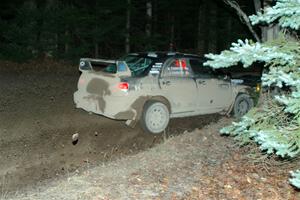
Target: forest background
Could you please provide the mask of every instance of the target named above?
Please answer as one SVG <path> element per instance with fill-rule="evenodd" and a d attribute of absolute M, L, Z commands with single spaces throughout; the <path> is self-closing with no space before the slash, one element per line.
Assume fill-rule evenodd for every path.
<path fill-rule="evenodd" d="M 252 34 L 237 16 L 236 11 L 221 0 L 206 1 L 202 0 L 174 1 L 160 0 L 91 0 L 87 1 L 71 0 L 2 0 L 0 6 L 0 59 L 5 60 L 21 61 L 43 57 L 50 57 L 61 59 L 78 61 L 79 57 L 112 58 L 117 58 L 129 52 L 152 51 L 178 51 L 203 55 L 207 53 L 218 53 L 224 49 L 229 48 L 231 43 L 239 38 L 253 38 Z M 247 16 L 255 13 L 253 1 L 239 0 L 238 3 Z"/>

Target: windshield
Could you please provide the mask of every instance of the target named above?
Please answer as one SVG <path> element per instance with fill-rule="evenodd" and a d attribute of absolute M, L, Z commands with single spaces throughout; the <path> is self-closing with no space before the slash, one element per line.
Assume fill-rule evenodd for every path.
<path fill-rule="evenodd" d="M 126 62 L 130 70 L 131 70 L 132 76 L 140 76 L 147 75 L 149 68 L 153 62 L 153 58 L 137 55 L 128 55 L 126 56 L 121 58 L 118 60 L 124 61 Z M 115 73 L 117 72 L 116 65 L 114 64 L 112 65 L 110 65 L 105 68 L 104 71 L 110 73 Z"/>

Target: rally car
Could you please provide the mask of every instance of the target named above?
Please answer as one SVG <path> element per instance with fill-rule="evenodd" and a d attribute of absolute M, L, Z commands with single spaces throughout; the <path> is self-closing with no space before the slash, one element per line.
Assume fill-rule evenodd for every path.
<path fill-rule="evenodd" d="M 250 94 L 250 87 L 232 81 L 228 76 L 217 73 L 209 67 L 203 66 L 204 59 L 199 56 L 190 54 L 161 52 L 148 52 L 144 53 L 133 53 L 117 60 L 113 60 L 82 58 L 78 69 L 82 72 L 78 82 L 78 89 L 74 94 L 75 107 L 113 119 L 122 120 L 126 120 L 126 124 L 133 127 L 140 122 L 145 131 L 155 134 L 163 132 L 168 125 L 170 118 L 184 117 L 215 113 L 227 114 L 232 113 L 236 117 L 242 117 L 253 105 L 253 100 Z"/>

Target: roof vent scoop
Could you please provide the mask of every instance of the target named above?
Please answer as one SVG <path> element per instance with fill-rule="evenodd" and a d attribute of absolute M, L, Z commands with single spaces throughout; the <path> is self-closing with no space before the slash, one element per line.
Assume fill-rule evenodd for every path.
<path fill-rule="evenodd" d="M 81 72 L 82 71 L 92 70 L 92 68 L 90 64 L 91 63 L 86 60 L 81 59 L 79 64 L 79 68 Z"/>

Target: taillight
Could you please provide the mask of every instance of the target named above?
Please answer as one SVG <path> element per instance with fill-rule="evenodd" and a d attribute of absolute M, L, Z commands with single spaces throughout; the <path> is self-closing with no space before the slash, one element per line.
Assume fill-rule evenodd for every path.
<path fill-rule="evenodd" d="M 129 87 L 129 83 L 125 82 L 122 82 L 118 84 L 118 88 L 122 90 L 123 91 L 128 91 Z"/>

